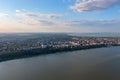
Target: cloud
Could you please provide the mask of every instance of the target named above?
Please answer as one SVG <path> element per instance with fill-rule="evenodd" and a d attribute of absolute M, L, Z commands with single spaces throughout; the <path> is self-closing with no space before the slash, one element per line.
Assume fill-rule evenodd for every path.
<path fill-rule="evenodd" d="M 61 14 L 40 14 L 40 16 L 51 19 L 59 18 L 60 17 L 64 15 Z"/>
<path fill-rule="evenodd" d="M 74 1 L 72 0 L 62 0 L 63 3 L 70 2 Z"/>
<path fill-rule="evenodd" d="M 112 19 L 110 20 L 81 20 L 71 21 L 67 21 L 60 24 L 62 24 L 66 26 L 79 27 L 89 27 L 93 28 L 94 27 L 98 27 L 102 28 L 106 27 L 110 28 L 108 27 L 119 27 L 120 23 L 120 19 Z"/>
<path fill-rule="evenodd" d="M 16 10 L 16 14 L 17 13 L 21 12 L 21 10 Z"/>
<path fill-rule="evenodd" d="M 27 20 L 23 23 L 29 25 L 34 25 L 47 26 L 53 26 L 55 23 L 54 22 L 45 20 L 35 19 L 34 20 L 30 19 L 31 20 Z"/>
<path fill-rule="evenodd" d="M 49 25 L 53 25 L 54 24 L 54 22 L 52 22 L 51 20 L 48 20 L 48 19 L 44 19 L 46 16 L 49 16 L 49 18 L 51 18 L 52 20 L 53 16 L 51 15 L 50 16 L 49 15 L 45 15 L 45 14 L 32 13 L 32 12 L 29 12 L 29 13 L 19 13 L 19 14 L 16 14 L 17 18 L 20 18 L 18 19 L 19 21 L 18 21 L 19 23 L 23 23 L 28 25 L 41 25 L 41 26 L 49 26 Z M 45 17 L 44 17 L 45 16 Z M 52 16 L 52 17 L 51 17 Z"/>
<path fill-rule="evenodd" d="M 55 25 L 55 23 L 51 21 L 43 20 L 36 20 L 42 25 L 50 26 Z"/>
<path fill-rule="evenodd" d="M 33 18 L 33 17 L 36 18 L 41 18 L 54 19 L 64 16 L 61 14 L 44 14 L 31 12 L 23 12 L 25 13 L 16 14 L 20 16 L 21 14 L 21 16 Z"/>
<path fill-rule="evenodd" d="M 16 16 L 17 20 L 20 20 L 17 22 L 26 24 L 31 25 L 37 25 L 48 26 L 52 25 L 51 26 L 55 24 L 55 21 L 57 19 L 61 17 L 62 16 L 64 15 L 60 14 L 44 14 L 37 12 L 26 12 L 22 11 L 24 12 L 21 11 L 19 14 L 18 12 L 20 11 L 16 11 Z M 54 20 L 54 19 L 55 19 L 55 20 Z"/>
<path fill-rule="evenodd" d="M 8 17 L 10 15 L 5 13 L 0 13 L 0 17 Z"/>
<path fill-rule="evenodd" d="M 75 11 L 80 12 L 93 11 L 103 10 L 109 8 L 113 6 L 116 6 L 120 4 L 120 0 L 76 0 L 76 1 L 75 5 L 71 6 L 70 5 L 70 9 L 71 9 Z"/>
<path fill-rule="evenodd" d="M 23 15 L 27 17 L 36 17 L 40 18 L 41 17 L 51 19 L 59 18 L 60 17 L 64 15 L 60 14 L 43 14 L 37 13 L 33 13 L 29 12 L 31 13 L 24 13 Z"/>
<path fill-rule="evenodd" d="M 74 20 L 61 22 L 56 25 L 61 26 L 64 28 L 66 28 L 66 31 L 77 32 L 120 32 L 120 25 L 119 27 L 120 23 L 120 19 L 109 19 L 111 20 L 107 19 L 109 20 Z"/>
<path fill-rule="evenodd" d="M 22 13 L 17 13 L 17 16 L 21 19 L 19 19 L 20 21 L 18 22 L 21 22 L 25 24 L 31 25 L 35 25 L 48 26 L 59 26 L 57 25 L 61 26 L 65 26 L 76 27 L 92 27 L 90 28 L 95 27 L 116 27 L 117 25 L 117 28 L 120 24 L 120 19 L 115 19 L 101 20 L 76 20 L 66 21 L 60 22 L 58 19 L 57 21 L 55 20 L 54 19 L 63 15 L 59 14 L 44 14 L 32 12 L 24 12 Z"/>

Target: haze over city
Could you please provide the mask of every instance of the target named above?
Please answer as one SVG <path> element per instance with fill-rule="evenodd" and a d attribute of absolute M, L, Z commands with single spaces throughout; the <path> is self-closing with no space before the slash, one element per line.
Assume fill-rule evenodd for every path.
<path fill-rule="evenodd" d="M 79 33 L 98 32 L 120 32 L 120 26 L 119 28 L 120 22 L 120 0 L 48 0 L 50 1 L 46 0 L 0 0 L 0 32 L 4 33 L 7 32 L 81 32 Z"/>

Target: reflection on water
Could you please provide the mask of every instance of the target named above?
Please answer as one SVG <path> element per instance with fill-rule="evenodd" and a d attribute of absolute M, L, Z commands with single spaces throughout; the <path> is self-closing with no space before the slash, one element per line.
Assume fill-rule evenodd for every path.
<path fill-rule="evenodd" d="M 94 49 L 82 51 L 78 51 L 63 53 L 52 54 L 44 56 L 40 56 L 31 58 L 16 60 L 5 62 L 0 63 L 0 80 L 120 80 L 120 49 L 119 49 L 120 47 L 110 47 L 112 48 L 108 48 Z"/>

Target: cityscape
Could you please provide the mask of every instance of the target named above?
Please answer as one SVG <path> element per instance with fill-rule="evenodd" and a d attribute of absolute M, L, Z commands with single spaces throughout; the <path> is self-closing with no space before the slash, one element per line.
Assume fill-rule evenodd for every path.
<path fill-rule="evenodd" d="M 66 34 L 37 34 L 37 36 L 35 34 L 33 35 L 37 37 L 33 37 L 32 36 L 28 38 L 23 38 L 25 37 L 16 36 L 18 37 L 12 40 L 7 39 L 7 38 L 3 40 L 2 38 L 0 41 L 0 53 L 9 53 L 23 51 L 27 51 L 37 49 L 54 49 L 52 50 L 57 49 L 55 50 L 63 49 L 64 52 L 64 49 L 72 49 L 74 50 L 76 48 L 80 48 L 77 50 L 84 48 L 91 47 L 91 48 L 95 46 L 96 48 L 99 47 L 117 46 L 119 46 L 120 44 L 120 37 L 94 37 L 90 36 L 88 37 L 82 36 L 84 37 L 77 36 L 73 36 Z M 27 35 L 26 37 L 28 37 Z M 39 35 L 41 36 L 38 36 Z M 23 39 L 20 39 L 21 38 Z"/>

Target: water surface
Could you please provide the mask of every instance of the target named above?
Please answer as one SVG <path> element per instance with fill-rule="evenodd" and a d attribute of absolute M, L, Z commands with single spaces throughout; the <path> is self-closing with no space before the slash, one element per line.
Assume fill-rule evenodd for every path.
<path fill-rule="evenodd" d="M 53 54 L 41 56 L 29 58 L 16 60 L 9 61 L 0 63 L 0 80 L 120 80 L 120 47 L 111 47 L 109 48 L 103 48 L 86 50 L 69 52 Z"/>

